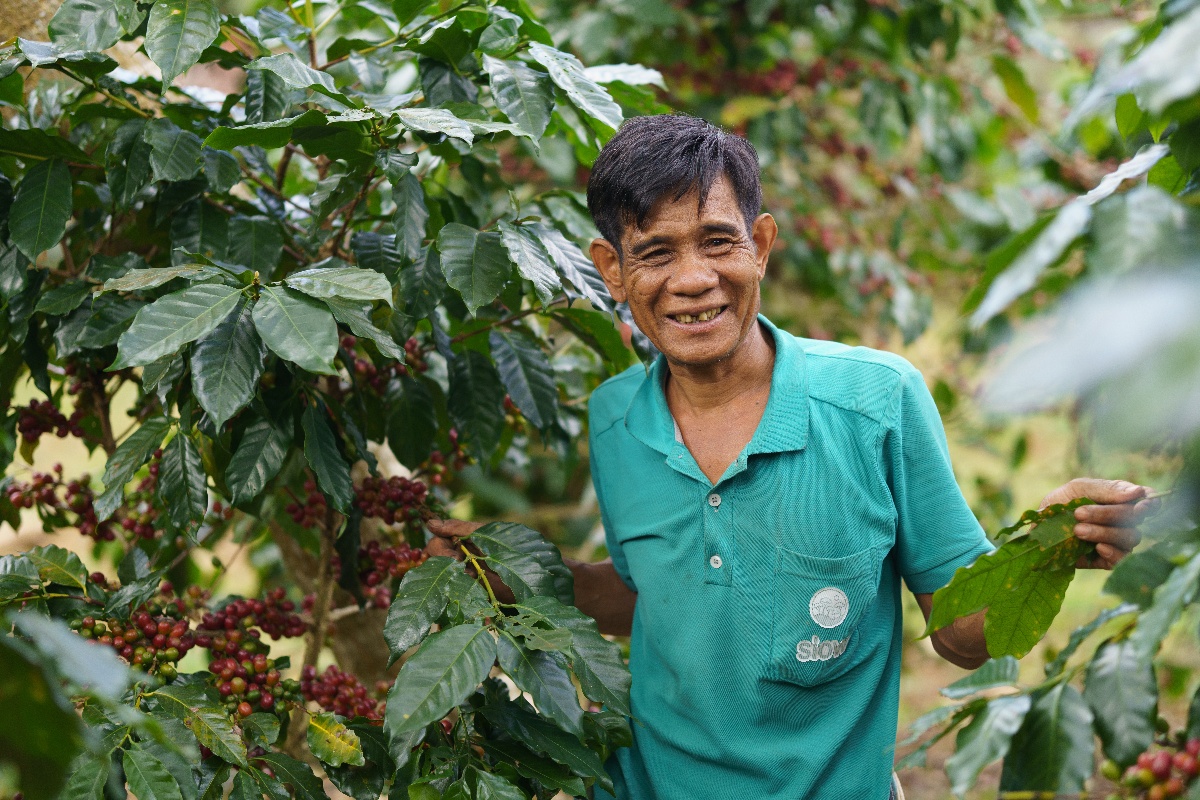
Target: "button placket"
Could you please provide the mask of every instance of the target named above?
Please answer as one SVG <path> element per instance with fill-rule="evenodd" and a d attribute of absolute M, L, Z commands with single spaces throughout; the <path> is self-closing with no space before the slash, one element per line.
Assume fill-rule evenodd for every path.
<path fill-rule="evenodd" d="M 706 560 L 705 583 L 728 586 L 732 584 L 733 558 L 732 548 L 733 544 L 732 517 L 727 503 L 722 507 L 725 500 L 719 492 L 711 490 L 702 498 L 705 507 L 702 513 L 704 532 L 704 556 Z"/>

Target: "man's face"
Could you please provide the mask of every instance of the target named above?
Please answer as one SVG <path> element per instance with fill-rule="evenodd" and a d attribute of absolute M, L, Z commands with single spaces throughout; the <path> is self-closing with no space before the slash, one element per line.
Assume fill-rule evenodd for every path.
<path fill-rule="evenodd" d="M 698 208 L 698 197 L 695 191 L 673 202 L 667 197 L 656 205 L 641 229 L 629 225 L 622 237 L 623 263 L 609 241 L 595 240 L 590 251 L 615 301 L 627 303 L 638 326 L 671 363 L 702 368 L 735 355 L 754 326 L 760 303 L 759 287 L 777 231 L 774 221 L 767 213 L 760 216 L 748 232 L 730 181 L 723 175 L 711 188 L 703 208 Z"/>

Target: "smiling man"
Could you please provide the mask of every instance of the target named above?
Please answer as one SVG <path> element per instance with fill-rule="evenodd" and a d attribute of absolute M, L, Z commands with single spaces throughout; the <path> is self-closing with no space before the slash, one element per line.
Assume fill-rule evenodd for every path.
<path fill-rule="evenodd" d="M 735 796 L 816 800 L 884 800 L 890 796 L 902 643 L 900 588 L 903 580 L 928 617 L 932 593 L 991 546 L 956 485 L 939 416 L 920 374 L 902 358 L 880 351 L 795 338 L 760 315 L 760 290 L 778 227 L 762 208 L 757 159 L 751 144 L 694 117 L 662 116 L 629 119 L 600 154 L 588 185 L 589 208 L 602 235 L 590 250 L 614 300 L 628 303 L 635 322 L 662 354 L 647 372 L 639 365 L 604 383 L 590 398 L 590 459 L 611 559 L 599 564 L 571 563 L 579 608 L 597 619 L 603 632 L 630 634 L 634 746 L 617 752 L 609 766 L 621 800 L 692 800 Z M 1135 524 L 1150 504 L 1144 486 L 1081 478 L 1050 493 L 1047 504 L 1087 495 L 1101 504 L 1077 509 L 1077 536 L 1097 543 L 1097 566 L 1110 567 L 1138 542 Z M 973 669 L 987 659 L 980 614 L 933 634 L 934 649 L 953 663 Z M 474 523 L 433 521 L 430 553 L 458 556 L 448 539 L 469 535 Z"/>

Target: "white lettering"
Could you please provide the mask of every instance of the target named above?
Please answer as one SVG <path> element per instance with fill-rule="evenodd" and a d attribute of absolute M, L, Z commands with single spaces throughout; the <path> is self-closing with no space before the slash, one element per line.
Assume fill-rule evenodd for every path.
<path fill-rule="evenodd" d="M 848 645 L 849 637 L 841 640 L 832 640 L 822 641 L 815 635 L 809 640 L 803 640 L 797 643 L 796 654 L 797 660 L 801 662 L 826 661 L 839 657 L 844 653 Z"/>

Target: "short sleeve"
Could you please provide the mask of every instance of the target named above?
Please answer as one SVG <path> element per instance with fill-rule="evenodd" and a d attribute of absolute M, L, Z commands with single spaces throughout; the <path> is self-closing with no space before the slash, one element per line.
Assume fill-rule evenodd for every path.
<path fill-rule="evenodd" d="M 897 510 L 897 531 L 896 552 L 900 570 L 911 591 L 918 594 L 931 593 L 948 583 L 956 570 L 993 549 L 963 496 L 952 469 L 945 433 L 937 408 L 919 372 L 911 368 L 905 371 L 892 399 L 890 422 L 884 434 L 882 453 L 886 478 Z"/>
<path fill-rule="evenodd" d="M 597 443 L 596 426 L 589 421 L 589 462 L 593 485 L 596 493 L 601 516 L 601 522 L 605 532 L 606 546 L 615 570 L 620 578 L 632 591 L 637 592 L 637 588 L 633 581 L 620 543 L 617 538 L 608 512 L 607 495 L 604 486 L 604 465 L 600 456 L 602 449 Z"/>

